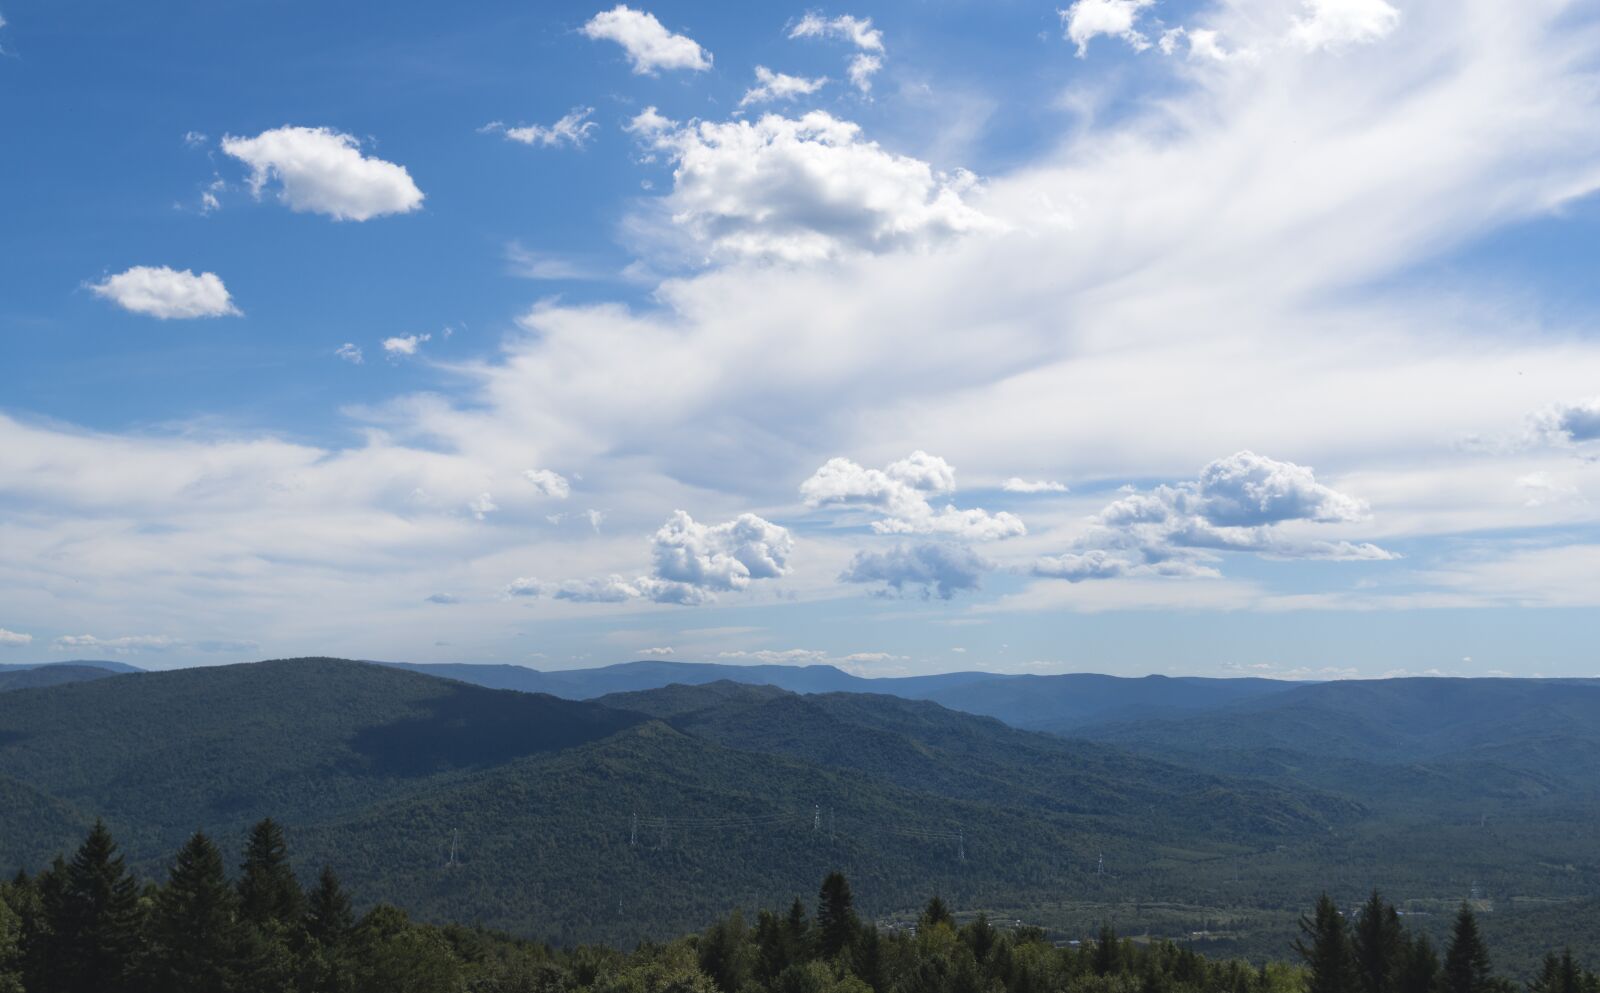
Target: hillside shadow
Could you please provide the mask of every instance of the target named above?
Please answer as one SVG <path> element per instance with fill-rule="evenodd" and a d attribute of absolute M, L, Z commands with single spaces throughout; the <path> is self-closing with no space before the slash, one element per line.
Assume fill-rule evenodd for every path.
<path fill-rule="evenodd" d="M 463 687 L 421 704 L 426 713 L 358 731 L 350 745 L 365 760 L 364 771 L 379 775 L 414 777 L 456 769 L 489 767 L 530 755 L 559 751 L 602 739 L 646 719 L 641 715 L 541 695 L 504 691 L 467 690 Z"/>

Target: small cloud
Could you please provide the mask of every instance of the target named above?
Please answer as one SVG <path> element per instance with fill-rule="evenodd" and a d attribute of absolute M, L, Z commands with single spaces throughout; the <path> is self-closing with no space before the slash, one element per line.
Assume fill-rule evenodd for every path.
<path fill-rule="evenodd" d="M 431 334 L 425 333 L 391 337 L 383 340 L 382 346 L 387 354 L 391 357 L 409 357 L 417 354 L 422 344 L 431 340 Z"/>
<path fill-rule="evenodd" d="M 604 278 L 607 274 L 563 256 L 528 249 L 519 242 L 514 241 L 505 246 L 504 257 L 509 273 L 522 278 L 538 280 L 592 280 Z"/>
<path fill-rule="evenodd" d="M 197 148 L 202 147 L 207 144 L 209 140 L 208 135 L 203 132 L 191 130 L 182 135 L 185 145 L 191 148 Z"/>
<path fill-rule="evenodd" d="M 840 581 L 850 583 L 884 583 L 886 588 L 902 594 L 909 588 L 921 588 L 923 597 L 933 595 L 948 600 L 958 591 L 978 589 L 982 574 L 992 566 L 967 547 L 940 543 L 927 543 L 909 547 L 900 547 L 881 553 L 859 552 L 839 577 Z"/>
<path fill-rule="evenodd" d="M 652 14 L 620 4 L 611 10 L 596 14 L 580 31 L 591 39 L 612 41 L 622 46 L 630 61 L 635 74 L 652 75 L 659 69 L 702 71 L 711 68 L 713 56 L 687 35 L 672 33 Z"/>
<path fill-rule="evenodd" d="M 639 658 L 650 659 L 668 656 L 675 654 L 675 650 L 669 646 L 642 648 L 637 654 Z"/>
<path fill-rule="evenodd" d="M 33 641 L 33 635 L 12 631 L 0 627 L 0 646 L 9 647 L 28 645 Z M 4 22 L 0 22 L 1 27 Z"/>
<path fill-rule="evenodd" d="M 1149 47 L 1149 41 L 1135 26 L 1142 10 L 1152 5 L 1155 0 L 1077 0 L 1069 8 L 1057 11 L 1064 31 L 1064 37 L 1076 45 L 1078 58 L 1085 57 L 1089 43 L 1097 36 L 1119 37 L 1138 52 Z"/>
<path fill-rule="evenodd" d="M 849 15 L 842 15 L 829 19 L 813 13 L 808 13 L 793 25 L 789 33 L 790 39 L 809 38 L 826 38 L 845 41 L 859 50 L 848 62 L 847 75 L 852 84 L 863 94 L 870 92 L 873 77 L 882 67 L 885 48 L 881 31 L 874 27 L 870 18 L 859 18 Z"/>
<path fill-rule="evenodd" d="M 91 291 L 128 311 L 164 319 L 187 319 L 241 315 L 221 279 L 215 273 L 203 272 L 197 275 L 191 270 L 176 270 L 169 267 L 136 266 L 89 286 Z"/>
<path fill-rule="evenodd" d="M 594 107 L 577 107 L 549 126 L 533 125 L 509 127 L 498 121 L 491 123 L 478 130 L 482 133 L 501 133 L 509 140 L 529 145 L 556 147 L 563 145 L 578 148 L 585 146 L 598 128 L 598 124 L 588 118 L 594 113 Z"/>
<path fill-rule="evenodd" d="M 458 596 L 446 593 L 435 593 L 425 598 L 425 602 L 441 605 L 453 605 L 461 602 Z"/>
<path fill-rule="evenodd" d="M 739 106 L 782 100 L 791 100 L 814 93 L 827 83 L 827 77 L 808 78 L 775 72 L 759 64 L 755 69 L 757 85 L 746 91 L 739 102 Z"/>
<path fill-rule="evenodd" d="M 476 519 L 481 521 L 485 519 L 487 515 L 499 509 L 493 501 L 491 494 L 484 491 L 467 503 L 467 509 L 473 514 Z"/>
<path fill-rule="evenodd" d="M 362 349 L 353 343 L 348 342 L 341 345 L 334 353 L 337 357 L 353 364 L 361 364 L 365 361 Z"/>
<path fill-rule="evenodd" d="M 1058 482 L 1050 481 L 1031 481 L 1022 479 L 1018 477 L 1011 477 L 1002 484 L 1002 489 L 1006 492 L 1026 494 L 1047 493 L 1064 493 L 1070 491 L 1067 486 Z"/>
<path fill-rule="evenodd" d="M 265 187 L 275 180 L 279 185 L 279 199 L 293 211 L 320 213 L 338 220 L 364 221 L 381 216 L 419 210 L 425 197 L 403 166 L 360 153 L 360 142 L 353 136 L 322 127 L 285 127 L 264 132 L 252 138 L 225 136 L 221 144 L 224 153 L 247 164 L 251 170 L 249 185 L 258 199 Z"/>
<path fill-rule="evenodd" d="M 623 125 L 624 132 L 643 136 L 649 136 L 677 128 L 677 121 L 663 116 L 654 105 L 645 108 Z"/>
<path fill-rule="evenodd" d="M 546 469 L 527 469 L 522 474 L 540 496 L 556 499 L 566 499 L 570 496 L 571 488 L 569 481 L 559 473 Z"/>

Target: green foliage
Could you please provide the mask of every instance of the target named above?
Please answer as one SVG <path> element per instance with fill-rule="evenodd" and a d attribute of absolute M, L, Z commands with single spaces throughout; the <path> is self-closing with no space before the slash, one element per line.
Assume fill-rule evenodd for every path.
<path fill-rule="evenodd" d="M 1446 951 L 1441 979 L 1443 993 L 1488 993 L 1491 989 L 1491 960 L 1478 928 L 1475 914 L 1467 903 L 1463 901 L 1457 914 L 1450 943 Z"/>
<path fill-rule="evenodd" d="M 168 993 L 210 993 L 231 987 L 235 981 L 242 938 L 235 895 L 229 885 L 220 851 L 208 837 L 198 831 L 178 853 L 164 888 L 158 894 L 148 927 L 148 968 L 158 987 Z"/>

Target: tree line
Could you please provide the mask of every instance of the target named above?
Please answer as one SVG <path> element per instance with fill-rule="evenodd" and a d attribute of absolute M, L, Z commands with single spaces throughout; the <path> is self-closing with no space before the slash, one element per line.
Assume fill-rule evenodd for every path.
<path fill-rule="evenodd" d="M 886 930 L 857 916 L 848 879 L 836 872 L 826 876 L 813 906 L 798 898 L 785 910 L 761 910 L 752 923 L 738 910 L 697 934 L 624 952 L 594 945 L 563 949 L 474 928 L 414 923 L 399 909 L 381 904 L 358 916 L 333 871 L 324 868 L 311 888 L 303 888 L 291 865 L 282 829 L 269 818 L 250 830 L 235 877 L 215 841 L 198 832 L 175 855 L 164 883 L 140 883 L 127 869 L 109 830 L 98 823 L 70 859 L 59 857 L 44 871 L 0 884 L 0 993 L 1513 993 L 1513 985 L 1494 977 L 1470 909 L 1464 906 L 1442 960 L 1423 936 L 1409 937 L 1394 909 L 1376 894 L 1350 924 L 1326 896 L 1302 922 L 1301 964 L 1214 961 L 1171 941 L 1133 942 L 1104 927 L 1094 940 L 1057 946 L 1038 927 L 997 928 L 983 916 L 961 925 L 938 896 L 930 900 L 914 926 Z M 1551 956 L 1527 993 L 1600 993 L 1600 983 L 1566 956 Z"/>

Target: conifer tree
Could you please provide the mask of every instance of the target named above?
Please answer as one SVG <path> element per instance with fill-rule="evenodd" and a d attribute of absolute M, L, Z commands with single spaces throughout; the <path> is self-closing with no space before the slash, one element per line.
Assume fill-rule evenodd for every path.
<path fill-rule="evenodd" d="M 1443 965 L 1442 986 L 1444 993 L 1486 993 L 1491 985 L 1491 962 L 1477 925 L 1476 918 L 1469 904 L 1464 901 L 1457 915 Z"/>
<path fill-rule="evenodd" d="M 1345 921 L 1331 898 L 1323 893 L 1310 917 L 1303 916 L 1298 923 L 1303 937 L 1295 941 L 1295 948 L 1311 970 L 1306 993 L 1357 993 L 1359 986 L 1352 945 Z"/>
<path fill-rule="evenodd" d="M 228 882 L 221 852 L 207 836 L 197 831 L 181 849 L 170 870 L 168 882 L 157 897 L 150 927 L 153 958 L 151 971 L 156 988 L 167 993 L 222 993 L 234 987 L 240 939 L 237 916 L 237 899 Z"/>
<path fill-rule="evenodd" d="M 818 939 L 822 956 L 831 959 L 849 946 L 859 926 L 853 906 L 853 898 L 849 884 L 842 873 L 834 871 L 826 877 L 820 889 L 817 914 Z"/>
<path fill-rule="evenodd" d="M 918 921 L 919 930 L 924 930 L 940 923 L 954 925 L 953 917 L 947 906 L 940 896 L 936 894 L 928 902 Z"/>
<path fill-rule="evenodd" d="M 1354 929 L 1353 944 L 1361 993 L 1396 993 L 1397 976 L 1406 951 L 1402 927 L 1394 907 L 1383 899 L 1375 888 L 1362 909 Z"/>
<path fill-rule="evenodd" d="M 21 923 L 19 917 L 11 908 L 2 887 L 0 887 L 0 993 L 23 993 L 21 978 Z"/>
<path fill-rule="evenodd" d="M 1109 925 L 1102 925 L 1094 945 L 1093 967 L 1096 974 L 1102 976 L 1110 975 L 1120 971 L 1120 945 L 1115 930 Z"/>
<path fill-rule="evenodd" d="M 66 993 L 126 993 L 131 989 L 136 955 L 140 948 L 140 915 L 138 886 L 126 869 L 114 839 L 103 822 L 98 820 L 70 863 L 65 864 L 58 899 L 48 923 L 54 986 Z"/>
<path fill-rule="evenodd" d="M 336 947 L 344 942 L 354 925 L 354 916 L 351 902 L 331 867 L 323 866 L 317 885 L 308 895 L 305 922 L 306 930 L 314 940 L 325 946 Z"/>
<path fill-rule="evenodd" d="M 1439 958 L 1431 941 L 1426 934 L 1420 934 L 1407 944 L 1396 985 L 1398 993 L 1434 993 L 1440 968 Z"/>
<path fill-rule="evenodd" d="M 291 923 L 300 919 L 304 900 L 302 892 L 288 860 L 286 843 L 281 827 L 269 817 L 252 828 L 246 847 L 238 888 L 243 919 L 258 925 Z"/>

